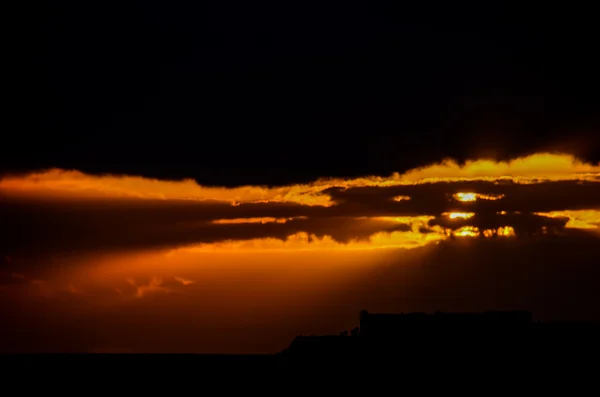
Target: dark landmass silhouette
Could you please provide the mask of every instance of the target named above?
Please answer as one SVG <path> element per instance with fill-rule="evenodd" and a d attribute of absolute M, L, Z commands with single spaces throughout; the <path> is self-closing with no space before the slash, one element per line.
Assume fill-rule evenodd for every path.
<path fill-rule="evenodd" d="M 590 322 L 547 322 L 533 321 L 533 315 L 526 311 L 494 311 L 478 313 L 410 313 L 394 314 L 372 313 L 363 310 L 360 314 L 360 327 L 349 333 L 345 331 L 337 335 L 311 336 L 299 336 L 278 356 L 282 365 L 320 366 L 339 365 L 345 363 L 361 363 L 370 367 L 402 365 L 452 366 L 458 360 L 466 360 L 477 365 L 488 365 L 508 360 L 515 365 L 564 365 L 573 360 L 596 362 L 600 343 L 600 323 Z"/>
<path fill-rule="evenodd" d="M 518 384 L 517 376 L 540 379 L 542 383 L 555 376 L 563 377 L 575 373 L 580 377 L 594 378 L 600 351 L 600 324 L 593 322 L 533 322 L 531 313 L 524 311 L 469 313 L 422 313 L 388 314 L 361 311 L 360 326 L 337 335 L 297 336 L 287 348 L 276 354 L 254 355 L 138 354 L 32 355 L 0 355 L 0 365 L 17 373 L 44 373 L 50 368 L 59 368 L 72 374 L 83 374 L 96 364 L 110 369 L 112 376 L 131 377 L 133 367 L 140 375 L 140 383 L 156 377 L 174 376 L 178 378 L 214 372 L 257 374 L 256 380 L 279 373 L 284 376 L 317 370 L 321 375 L 336 372 L 363 374 L 367 372 L 379 375 L 390 369 L 396 371 L 394 376 L 415 377 L 459 376 L 458 380 L 485 376 L 495 382 Z"/>

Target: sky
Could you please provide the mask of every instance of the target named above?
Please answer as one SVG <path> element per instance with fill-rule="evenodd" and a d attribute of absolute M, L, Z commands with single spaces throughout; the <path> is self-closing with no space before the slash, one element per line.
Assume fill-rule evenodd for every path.
<path fill-rule="evenodd" d="M 597 266 L 600 237 L 600 166 L 582 162 L 571 155 L 536 154 L 506 162 L 480 160 L 461 165 L 448 161 L 390 176 L 353 179 L 321 179 L 312 183 L 273 187 L 243 186 L 232 188 L 205 187 L 192 180 L 165 181 L 134 176 L 95 175 L 57 169 L 3 178 L 0 182 L 4 261 L 0 293 L 10 326 L 3 330 L 3 348 L 69 351 L 197 352 L 204 353 L 272 353 L 283 349 L 297 334 L 334 334 L 355 325 L 361 308 L 382 312 L 435 311 L 531 310 L 538 320 L 600 320 L 597 303 L 600 272 Z"/>
<path fill-rule="evenodd" d="M 10 132 L 0 136 L 0 313 L 6 321 L 0 332 L 0 351 L 273 353 L 286 347 L 297 335 L 335 334 L 358 325 L 358 311 L 388 312 L 431 311 L 529 310 L 539 320 L 599 320 L 600 157 L 598 60 L 593 50 L 597 32 L 593 9 L 483 5 L 469 8 L 456 5 L 399 5 L 394 2 L 317 2 L 287 3 L 204 2 L 200 5 L 155 1 L 114 6 L 99 2 L 48 2 L 42 12 L 28 14 L 34 27 L 14 32 L 32 45 L 17 46 L 19 67 Z"/>

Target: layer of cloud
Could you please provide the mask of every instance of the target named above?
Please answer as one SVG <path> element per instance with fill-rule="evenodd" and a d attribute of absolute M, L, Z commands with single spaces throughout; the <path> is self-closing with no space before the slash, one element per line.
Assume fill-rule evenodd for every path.
<path fill-rule="evenodd" d="M 396 173 L 388 177 L 375 176 L 352 179 L 321 179 L 310 184 L 277 187 L 247 186 L 235 188 L 225 188 L 200 186 L 194 180 L 165 181 L 132 176 L 90 176 L 77 171 L 55 169 L 18 176 L 5 175 L 0 182 L 0 190 L 14 194 L 29 195 L 37 195 L 42 194 L 48 197 L 124 197 L 191 200 L 209 200 L 222 201 L 234 204 L 243 203 L 278 202 L 327 206 L 332 204 L 329 197 L 324 191 L 333 187 L 348 188 L 370 186 L 398 186 L 437 182 L 478 181 L 512 181 L 518 183 L 536 183 L 542 181 L 598 181 L 600 166 L 583 163 L 571 155 L 541 153 L 505 162 L 497 162 L 490 160 L 469 161 L 461 165 L 452 160 L 445 160 L 440 163 L 412 170 L 402 174 Z"/>
<path fill-rule="evenodd" d="M 323 180 L 307 185 L 276 187 L 207 188 L 190 181 L 158 181 L 128 176 L 91 176 L 72 171 L 51 171 L 0 179 L 0 294 L 3 301 L 0 312 L 8 325 L 0 331 L 0 350 L 101 351 L 115 347 L 123 351 L 272 352 L 282 348 L 297 334 L 338 332 L 352 325 L 362 307 L 375 311 L 526 309 L 543 318 L 600 318 L 596 304 L 600 269 L 597 265 L 600 231 L 600 195 L 599 166 L 581 163 L 568 156 L 539 155 L 504 163 L 481 161 L 463 165 L 447 162 L 398 175 L 350 180 Z"/>
<path fill-rule="evenodd" d="M 97 252 L 162 248 L 169 249 L 193 245 L 246 246 L 299 246 L 288 242 L 306 241 L 313 247 L 396 247 L 410 248 L 454 236 L 477 235 L 487 237 L 503 235 L 529 236 L 542 233 L 560 233 L 566 228 L 583 228 L 594 232 L 600 223 L 600 167 L 582 163 L 570 156 L 541 154 L 505 163 L 478 160 L 461 166 L 449 161 L 386 178 L 375 177 L 342 181 L 323 180 L 307 185 L 276 187 L 207 188 L 190 181 L 160 181 L 128 176 L 88 176 L 75 171 L 54 170 L 21 176 L 4 177 L 0 181 L 2 230 L 0 244 L 0 254 L 18 257 L 22 255 L 44 257 L 54 253 Z M 468 217 L 452 216 L 461 213 L 474 214 Z M 293 236 L 308 236 L 305 240 Z"/>

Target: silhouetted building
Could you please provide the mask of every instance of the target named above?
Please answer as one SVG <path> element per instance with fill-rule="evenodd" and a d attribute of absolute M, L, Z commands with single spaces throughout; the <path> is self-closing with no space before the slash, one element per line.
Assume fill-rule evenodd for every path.
<path fill-rule="evenodd" d="M 364 310 L 360 314 L 360 327 L 358 331 L 354 330 L 350 335 L 346 332 L 331 336 L 298 336 L 283 353 L 282 357 L 290 363 L 308 363 L 315 365 L 327 365 L 360 362 L 368 366 L 379 365 L 390 360 L 397 360 L 414 365 L 439 365 L 454 366 L 458 357 L 469 358 L 475 362 L 484 362 L 508 360 L 523 362 L 533 359 L 540 361 L 563 355 L 573 357 L 584 353 L 590 359 L 595 358 L 600 346 L 600 325 L 596 323 L 579 323 L 575 322 L 549 323 L 532 322 L 533 315 L 526 311 L 492 311 L 477 313 L 410 313 L 396 314 L 370 313 Z"/>

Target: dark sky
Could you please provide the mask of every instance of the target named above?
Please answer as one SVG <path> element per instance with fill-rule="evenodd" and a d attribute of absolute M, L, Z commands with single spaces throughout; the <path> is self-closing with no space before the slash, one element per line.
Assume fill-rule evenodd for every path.
<path fill-rule="evenodd" d="M 27 105 L 11 133 L 3 137 L 0 171 L 16 171 L 49 167 L 74 168 L 93 173 L 114 172 L 166 178 L 194 177 L 202 184 L 230 185 L 249 184 L 283 184 L 329 176 L 385 175 L 444 158 L 511 157 L 543 149 L 570 151 L 597 162 L 600 158 L 595 132 L 598 126 L 599 62 L 594 50 L 598 31 L 594 10 L 545 5 L 508 7 L 492 1 L 474 6 L 420 2 L 409 6 L 396 2 L 345 1 L 341 2 L 186 2 L 146 1 L 115 4 L 97 1 L 55 1 L 30 14 L 31 29 L 17 28 L 16 36 L 31 40 L 19 47 L 21 82 L 16 102 Z"/>
<path fill-rule="evenodd" d="M 598 9 L 543 5 L 510 7 L 491 1 L 460 7 L 455 2 L 314 1 L 125 1 L 87 1 L 49 1 L 24 11 L 25 21 L 10 29 L 11 72 L 4 74 L 11 88 L 0 144 L 0 316 L 0 351 L 270 353 L 282 350 L 297 335 L 336 333 L 353 326 L 361 309 L 377 312 L 431 311 L 530 310 L 541 320 L 599 319 L 600 193 L 600 59 L 597 55 Z M 506 163 L 476 161 L 459 168 L 453 162 L 430 166 L 444 159 L 519 159 Z"/>

